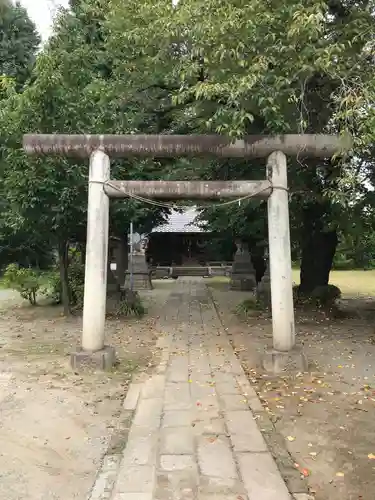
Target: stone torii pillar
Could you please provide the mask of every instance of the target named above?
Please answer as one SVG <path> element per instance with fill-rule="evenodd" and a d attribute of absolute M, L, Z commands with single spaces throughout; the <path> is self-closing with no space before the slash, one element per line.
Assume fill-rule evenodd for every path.
<path fill-rule="evenodd" d="M 242 140 L 233 141 L 223 136 L 213 135 L 147 135 L 36 135 L 24 136 L 24 150 L 30 154 L 52 154 L 72 156 L 83 158 L 90 156 L 88 218 L 86 268 L 82 342 L 80 349 L 72 355 L 72 364 L 76 367 L 87 364 L 106 369 L 112 365 L 115 357 L 113 349 L 105 346 L 104 339 L 108 245 L 108 222 L 109 210 L 108 197 L 125 198 L 132 194 L 151 198 L 168 199 L 213 200 L 254 196 L 268 198 L 269 242 L 273 329 L 273 351 L 266 355 L 264 364 L 270 371 L 281 371 L 295 354 L 295 338 L 292 288 L 286 160 L 286 155 L 327 158 L 351 147 L 350 142 L 338 137 L 322 135 L 247 136 Z M 150 157 L 213 156 L 219 158 L 251 158 L 268 157 L 267 170 L 269 179 L 262 181 L 183 181 L 179 182 L 155 181 L 110 181 L 109 157 L 124 157 L 133 155 Z"/>
<path fill-rule="evenodd" d="M 71 354 L 71 366 L 76 369 L 86 364 L 105 369 L 112 367 L 115 361 L 115 352 L 113 348 L 104 344 L 107 285 L 109 225 L 109 199 L 104 190 L 104 184 L 110 180 L 110 159 L 102 150 L 96 150 L 90 155 L 87 224 L 86 257 L 85 270 L 84 300 L 83 317 L 82 340 L 81 347 Z"/>
<path fill-rule="evenodd" d="M 291 253 L 289 219 L 289 209 L 287 171 L 287 163 L 285 154 L 280 151 L 271 153 L 267 161 L 267 176 L 272 185 L 273 190 L 268 200 L 268 224 L 269 246 L 269 265 L 271 288 L 271 299 L 273 334 L 273 350 L 265 355 L 263 365 L 268 371 L 279 372 L 293 365 L 300 371 L 305 371 L 307 367 L 307 361 L 303 353 L 297 349 L 293 349 L 295 345 L 295 329 L 292 278 Z"/>

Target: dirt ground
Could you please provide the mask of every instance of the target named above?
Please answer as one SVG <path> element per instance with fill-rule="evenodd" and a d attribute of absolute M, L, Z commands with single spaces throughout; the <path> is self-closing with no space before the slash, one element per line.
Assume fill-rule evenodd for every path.
<path fill-rule="evenodd" d="M 69 366 L 69 354 L 79 342 L 81 327 L 81 319 L 77 317 L 67 319 L 62 316 L 59 307 L 31 307 L 21 302 L 14 293 L 2 290 L 0 302 L 0 500 L 69 500 L 74 499 L 85 500 L 93 483 L 101 460 L 117 428 L 122 402 L 132 375 L 136 371 L 147 370 L 157 358 L 156 345 L 158 317 L 168 294 L 168 288 L 161 283 L 154 291 L 142 294 L 149 314 L 142 320 L 111 320 L 107 322 L 107 343 L 116 347 L 119 363 L 112 373 L 82 374 L 73 373 Z"/>
<path fill-rule="evenodd" d="M 31 307 L 22 305 L 14 293 L 1 290 L 0 302 L 0 500 L 47 500 L 86 499 L 102 457 L 117 432 L 121 405 L 133 372 L 148 370 L 158 359 L 155 343 L 158 333 L 158 319 L 170 290 L 170 282 L 157 282 L 155 291 L 143 293 L 148 315 L 142 320 L 123 321 L 111 320 L 107 322 L 107 342 L 116 347 L 120 364 L 109 374 L 75 374 L 69 367 L 69 353 L 79 341 L 81 318 L 64 319 L 58 307 Z M 356 312 L 355 318 L 332 320 L 321 314 L 298 313 L 296 318 L 298 338 L 312 364 L 312 373 L 288 377 L 271 378 L 261 370 L 259 365 L 262 354 L 272 343 L 270 314 L 257 312 L 255 316 L 242 320 L 234 312 L 235 306 L 246 298 L 246 293 L 228 292 L 226 283 L 211 283 L 207 280 L 232 343 L 260 397 L 277 433 L 293 458 L 295 468 L 308 482 L 311 493 L 316 500 L 373 500 L 375 488 L 375 427 L 373 421 L 375 406 L 375 305 L 372 299 L 352 298 L 343 301 L 343 307 Z"/>
<path fill-rule="evenodd" d="M 375 405 L 375 304 L 373 300 L 346 297 L 342 304 L 343 308 L 354 313 L 354 318 L 335 320 L 329 319 L 324 314 L 296 313 L 298 344 L 302 345 L 312 365 L 312 374 L 299 374 L 293 377 L 271 378 L 260 369 L 261 354 L 272 345 L 272 332 L 269 314 L 256 312 L 254 317 L 240 319 L 233 311 L 236 306 L 246 298 L 246 292 L 228 292 L 226 283 L 215 284 L 211 288 L 220 312 L 224 326 L 228 329 L 233 345 L 260 397 L 278 433 L 284 437 L 286 447 L 293 458 L 296 467 L 307 480 L 311 493 L 316 500 L 373 500 L 375 496 L 375 427 L 374 423 Z"/>

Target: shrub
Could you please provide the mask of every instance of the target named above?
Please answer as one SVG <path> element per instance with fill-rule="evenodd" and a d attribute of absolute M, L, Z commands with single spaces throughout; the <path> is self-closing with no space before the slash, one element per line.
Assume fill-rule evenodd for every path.
<path fill-rule="evenodd" d="M 84 265 L 77 261 L 73 261 L 68 268 L 68 281 L 70 300 L 70 305 L 75 309 L 80 309 L 83 307 L 84 287 L 84 281 L 85 269 Z M 48 274 L 48 285 L 45 289 L 45 294 L 57 304 L 61 303 L 61 295 L 62 291 L 60 275 L 58 271 L 55 271 Z"/>
<path fill-rule="evenodd" d="M 262 309 L 261 303 L 254 297 L 251 297 L 246 299 L 237 305 L 236 309 L 236 313 L 240 315 L 248 316 L 249 315 L 255 311 L 258 311 Z"/>
<path fill-rule="evenodd" d="M 337 286 L 328 284 L 330 285 L 320 286 L 316 287 L 310 294 L 301 294 L 299 286 L 293 287 L 293 296 L 295 303 L 301 306 L 313 306 L 323 308 L 331 308 L 335 306 L 335 302 L 341 297 L 341 291 Z"/>
<path fill-rule="evenodd" d="M 46 274 L 46 284 L 43 290 L 43 294 L 52 299 L 53 303 L 59 304 L 61 301 L 61 282 L 59 272 L 53 271 Z"/>
<path fill-rule="evenodd" d="M 333 268 L 337 270 L 350 270 L 356 268 L 355 263 L 353 259 L 337 259 L 333 264 Z"/>
<path fill-rule="evenodd" d="M 77 261 L 72 261 L 68 269 L 68 281 L 71 305 L 72 309 L 79 310 L 83 309 L 84 289 L 85 266 Z M 142 317 L 146 312 L 146 310 L 142 303 L 140 296 L 137 292 L 126 290 L 122 295 L 115 309 L 112 313 L 115 316 L 131 316 Z M 46 291 L 49 297 L 53 299 L 55 303 L 61 303 L 61 282 L 59 272 L 53 272 L 49 274 L 48 279 L 49 285 Z"/>
<path fill-rule="evenodd" d="M 293 300 L 295 305 L 303 306 L 304 305 L 312 305 L 313 301 L 311 295 L 306 294 L 301 292 L 300 287 L 299 285 L 294 285 L 292 290 L 293 292 Z"/>
<path fill-rule="evenodd" d="M 341 290 L 337 286 L 329 284 L 330 285 L 316 287 L 313 291 L 311 295 L 312 298 L 315 302 L 317 306 L 324 307 L 334 307 L 335 303 L 341 296 Z"/>
<path fill-rule="evenodd" d="M 33 269 L 27 268 L 21 268 L 16 264 L 9 264 L 6 269 L 3 278 L 4 284 L 9 288 L 16 290 L 20 293 L 21 297 L 29 301 L 31 305 L 36 305 L 36 296 L 41 284 L 41 277 Z"/>
<path fill-rule="evenodd" d="M 138 293 L 139 292 L 129 290 L 125 290 L 121 299 L 114 313 L 115 316 L 127 316 L 127 317 L 131 316 L 142 317 L 146 312 L 146 310 L 142 303 L 141 298 Z"/>
<path fill-rule="evenodd" d="M 70 265 L 68 269 L 68 280 L 71 306 L 77 309 L 83 309 L 84 290 L 85 270 L 85 265 L 77 261 L 73 261 Z"/>

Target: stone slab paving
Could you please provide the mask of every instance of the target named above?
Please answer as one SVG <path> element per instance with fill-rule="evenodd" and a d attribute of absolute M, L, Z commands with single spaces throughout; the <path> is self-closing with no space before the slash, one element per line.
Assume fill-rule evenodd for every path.
<path fill-rule="evenodd" d="M 155 374 L 143 384 L 133 384 L 124 403 L 124 408 L 135 412 L 126 447 L 121 458 L 111 500 L 290 500 L 291 496 L 279 472 L 253 417 L 249 402 L 256 407 L 257 397 L 249 383 L 222 327 L 209 293 L 202 278 L 178 278 L 165 307 L 162 324 L 163 334 L 158 344 L 163 348 L 162 361 Z"/>

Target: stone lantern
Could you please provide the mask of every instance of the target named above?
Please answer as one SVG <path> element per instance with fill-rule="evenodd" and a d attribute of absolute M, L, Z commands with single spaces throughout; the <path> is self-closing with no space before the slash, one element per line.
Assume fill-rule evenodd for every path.
<path fill-rule="evenodd" d="M 256 289 L 256 278 L 254 266 L 253 266 L 247 244 L 238 239 L 235 242 L 237 249 L 236 253 L 235 253 L 232 267 L 230 285 L 230 290 L 251 291 Z"/>

